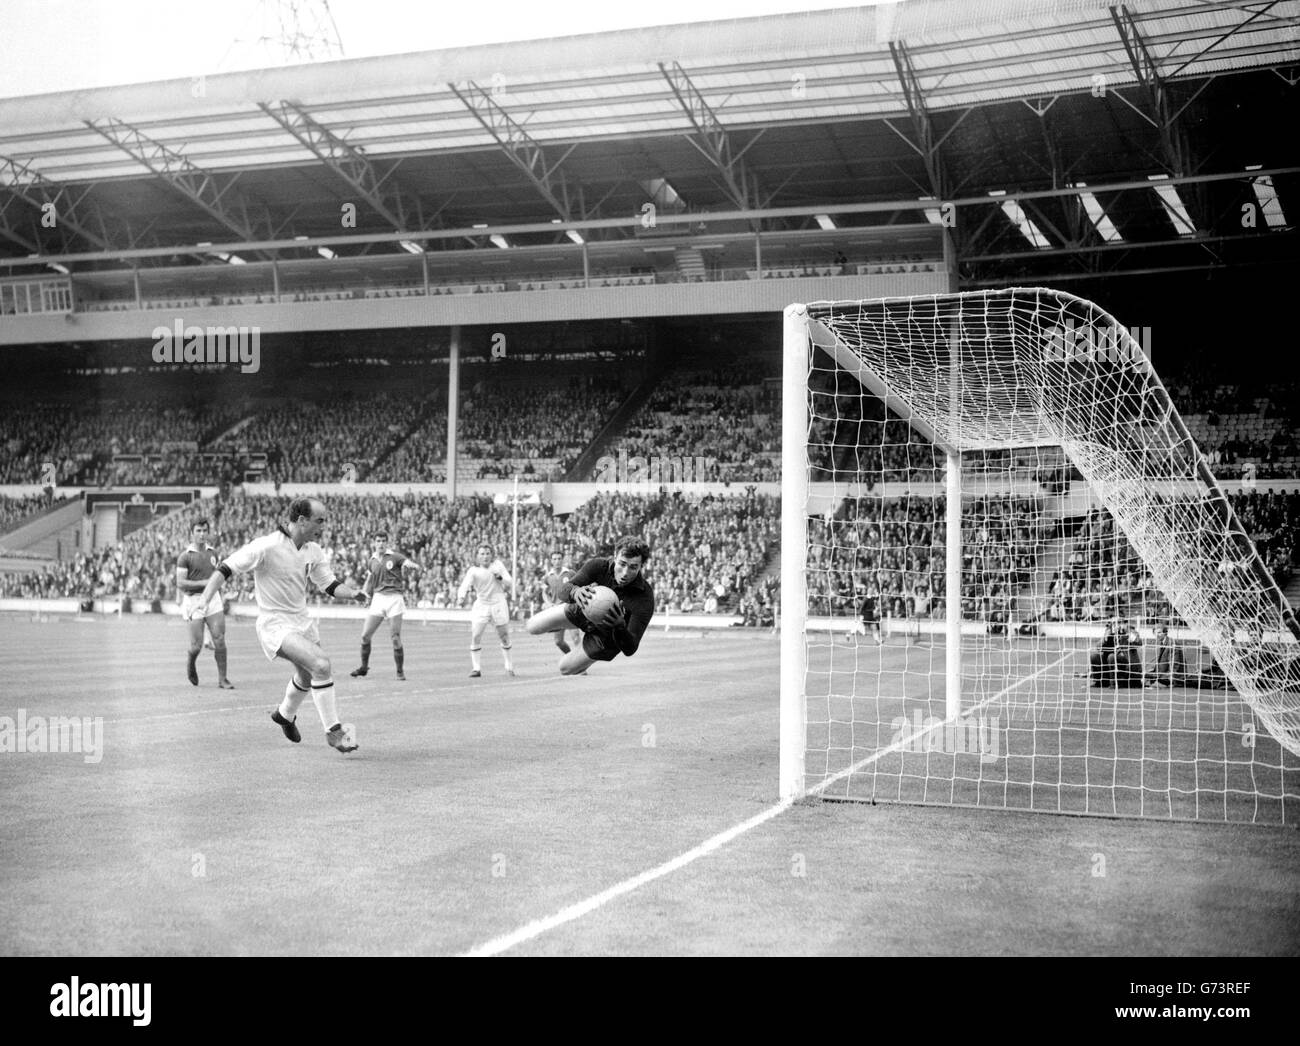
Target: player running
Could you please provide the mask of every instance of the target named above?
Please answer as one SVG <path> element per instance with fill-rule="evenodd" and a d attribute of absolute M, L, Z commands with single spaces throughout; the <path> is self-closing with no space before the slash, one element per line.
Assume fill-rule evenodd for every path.
<path fill-rule="evenodd" d="M 469 568 L 458 590 L 457 606 L 463 603 L 472 587 L 475 593 L 471 619 L 471 678 L 481 677 L 481 642 L 483 634 L 489 622 L 496 625 L 507 675 L 515 676 L 510 652 L 509 611 L 504 588 L 512 582 L 512 577 L 499 559 L 494 559 L 492 546 L 483 543 L 477 550 L 475 566 Z"/>
<path fill-rule="evenodd" d="M 614 545 L 614 556 L 589 559 L 559 591 L 560 604 L 541 611 L 530 619 L 527 625 L 529 633 L 537 635 L 575 627 L 585 633 L 581 644 L 561 659 L 560 670 L 563 675 L 581 674 L 597 661 L 611 661 L 620 653 L 628 657 L 633 656 L 654 613 L 654 591 L 642 572 L 650 553 L 648 544 L 636 536 L 621 537 Z M 588 620 L 585 611 L 597 585 L 612 588 L 620 601 L 599 621 Z"/>
<path fill-rule="evenodd" d="M 550 553 L 550 571 L 543 576 L 544 609 L 563 602 L 559 594 L 564 585 L 572 578 L 574 571 L 563 566 L 563 553 L 557 550 Z M 568 654 L 572 648 L 568 640 L 572 636 L 574 645 L 578 645 L 583 637 L 579 629 L 563 628 L 553 633 L 555 645 L 559 648 L 562 654 Z"/>
<path fill-rule="evenodd" d="M 197 659 L 203 647 L 205 626 L 211 636 L 214 655 L 218 670 L 218 687 L 224 689 L 235 689 L 227 676 L 227 649 L 225 639 L 225 621 L 223 601 L 219 599 L 205 601 L 200 599 L 208 580 L 217 568 L 218 558 L 216 549 L 207 542 L 211 526 L 206 518 L 199 518 L 191 526 L 191 542 L 176 560 L 176 579 L 181 615 L 189 630 L 187 677 L 193 685 L 198 686 Z"/>
<path fill-rule="evenodd" d="M 351 677 L 362 677 L 368 675 L 372 636 L 384 620 L 389 620 L 397 680 L 404 680 L 404 650 L 401 638 L 403 616 L 406 608 L 404 600 L 405 571 L 422 571 L 422 565 L 390 546 L 388 532 L 381 530 L 373 535 L 371 542 L 372 557 L 369 561 L 364 593 L 370 601 L 361 641 L 361 666 L 351 672 Z"/>
<path fill-rule="evenodd" d="M 296 498 L 290 505 L 288 526 L 249 542 L 218 565 L 203 591 L 203 603 L 209 602 L 233 573 L 253 571 L 259 614 L 256 623 L 257 636 L 268 659 L 284 658 L 295 666 L 283 700 L 271 717 L 291 742 L 301 742 L 295 713 L 310 690 L 330 746 L 345 754 L 358 748 L 352 727 L 339 722 L 330 662 L 322 650 L 316 622 L 307 613 L 306 601 L 307 581 L 336 599 L 365 601 L 363 591 L 338 581 L 319 542 L 327 517 L 324 504 L 312 498 Z"/>

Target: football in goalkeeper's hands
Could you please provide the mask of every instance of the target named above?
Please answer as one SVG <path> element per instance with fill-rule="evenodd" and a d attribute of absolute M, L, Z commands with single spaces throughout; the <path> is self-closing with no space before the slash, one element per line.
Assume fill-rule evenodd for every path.
<path fill-rule="evenodd" d="M 594 592 L 588 601 L 584 613 L 588 620 L 597 627 L 608 627 L 611 623 L 611 619 L 620 603 L 618 596 L 612 589 L 604 586 L 596 586 Z"/>

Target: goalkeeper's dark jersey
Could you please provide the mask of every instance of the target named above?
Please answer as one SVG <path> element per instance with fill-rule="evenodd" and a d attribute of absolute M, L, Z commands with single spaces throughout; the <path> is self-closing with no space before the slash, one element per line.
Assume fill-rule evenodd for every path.
<path fill-rule="evenodd" d="M 559 591 L 560 601 L 571 602 L 573 590 L 591 584 L 601 585 L 612 589 L 620 599 L 626 615 L 625 625 L 617 629 L 600 629 L 588 622 L 575 605 L 570 608 L 569 621 L 585 632 L 584 649 L 595 660 L 611 660 L 620 652 L 627 656 L 635 655 L 641 639 L 654 613 L 654 597 L 652 587 L 640 573 L 630 584 L 620 587 L 614 583 L 613 557 L 597 557 L 587 561 Z"/>

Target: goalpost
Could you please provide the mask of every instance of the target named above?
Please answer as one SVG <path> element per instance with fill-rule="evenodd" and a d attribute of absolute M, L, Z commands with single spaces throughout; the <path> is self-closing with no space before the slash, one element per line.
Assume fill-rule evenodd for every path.
<path fill-rule="evenodd" d="M 782 535 L 780 789 L 782 796 L 934 803 L 1084 814 L 1292 823 L 1300 816 L 1300 625 L 1232 508 L 1248 491 L 1227 491 L 1215 478 L 1139 344 L 1112 317 L 1088 301 L 1049 288 L 791 305 L 785 312 Z"/>

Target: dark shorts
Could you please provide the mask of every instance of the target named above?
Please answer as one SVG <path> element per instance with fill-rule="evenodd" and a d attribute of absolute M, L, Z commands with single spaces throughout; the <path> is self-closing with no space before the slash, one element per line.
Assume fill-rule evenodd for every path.
<path fill-rule="evenodd" d="M 590 622 L 575 602 L 571 602 L 566 605 L 566 617 L 573 626 L 584 633 L 582 647 L 587 656 L 595 661 L 611 661 L 622 652 L 614 640 L 612 630 L 598 628 Z"/>
<path fill-rule="evenodd" d="M 611 661 L 621 653 L 613 638 L 612 633 L 593 629 L 584 635 L 582 645 L 584 653 L 594 661 Z"/>

